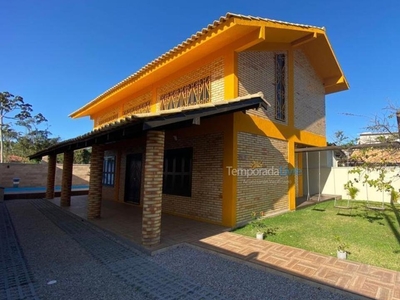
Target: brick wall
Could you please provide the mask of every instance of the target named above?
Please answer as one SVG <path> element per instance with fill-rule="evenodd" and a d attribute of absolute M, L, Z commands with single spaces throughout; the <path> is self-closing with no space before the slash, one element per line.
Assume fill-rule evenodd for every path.
<path fill-rule="evenodd" d="M 224 59 L 221 57 L 208 64 L 187 73 L 167 83 L 157 87 L 157 110 L 160 110 L 160 95 L 173 91 L 188 84 L 208 76 L 211 76 L 211 101 L 214 102 L 224 100 Z M 151 107 L 149 105 L 152 99 L 152 92 L 147 92 L 135 98 L 107 108 L 94 117 L 94 127 L 101 127 L 111 122 L 115 122 L 119 117 L 122 117 L 121 112 L 123 114 L 133 108 L 137 107 L 140 110 L 136 113 L 149 112 Z M 126 115 L 127 116 L 135 112 L 128 112 Z M 143 108 L 140 104 L 144 104 Z"/>
<path fill-rule="evenodd" d="M 39 164 L 1 163 L 0 166 L 0 186 L 5 187 L 13 187 L 13 178 L 20 178 L 20 187 L 45 187 L 47 183 L 47 175 L 48 167 L 47 163 L 43 162 Z M 73 170 L 72 185 L 88 185 L 89 179 L 89 175 L 90 165 L 74 165 Z M 61 185 L 62 175 L 62 164 L 57 164 L 56 168 L 55 185 Z"/>
<path fill-rule="evenodd" d="M 295 127 L 302 130 L 306 130 L 319 135 L 325 136 L 326 132 L 325 115 L 325 93 L 323 84 L 321 80 L 315 72 L 304 53 L 300 50 L 294 50 L 294 87 L 295 91 L 294 95 L 295 111 Z"/>
<path fill-rule="evenodd" d="M 133 98 L 130 98 L 117 106 L 113 108 L 107 108 L 95 115 L 94 120 L 94 127 L 103 126 L 108 123 L 113 122 L 119 117 L 126 117 L 133 114 L 138 113 L 145 113 L 150 112 L 150 103 L 152 99 L 152 92 L 148 92 Z"/>
<path fill-rule="evenodd" d="M 198 135 L 190 137 L 179 137 L 176 141 L 172 133 L 167 132 L 165 139 L 165 150 L 182 148 L 193 147 L 192 191 L 192 197 L 187 197 L 163 194 L 163 204 L 162 208 L 164 212 L 206 220 L 218 223 L 222 223 L 222 193 L 223 171 L 222 167 L 223 161 L 223 134 L 221 133 Z M 119 171 L 120 181 L 119 186 L 109 187 L 103 187 L 103 199 L 114 200 L 114 192 L 117 187 L 119 190 L 119 198 L 117 201 L 124 202 L 126 163 L 127 155 L 132 154 L 143 153 L 143 165 L 145 157 L 145 139 L 132 139 L 132 140 L 112 145 L 120 149 L 121 163 Z M 118 151 L 110 149 L 105 151 L 105 155 L 117 155 Z M 143 201 L 143 195 L 144 187 L 142 178 L 141 198 Z"/>
<path fill-rule="evenodd" d="M 106 186 L 102 186 L 102 199 L 111 201 L 115 201 L 117 199 L 114 199 L 115 187 Z"/>
<path fill-rule="evenodd" d="M 288 176 L 281 176 L 279 167 L 287 168 L 288 164 L 287 159 L 287 141 L 274 139 L 263 136 L 242 132 L 238 132 L 238 169 L 245 169 L 254 168 L 254 170 L 259 169 L 254 176 L 238 176 L 237 181 L 237 224 L 251 220 L 251 213 L 263 211 L 269 213 L 276 211 L 288 209 Z M 262 173 L 264 169 L 269 170 L 269 174 Z"/>
<path fill-rule="evenodd" d="M 223 133 L 215 133 L 213 134 L 195 136 L 175 141 L 172 135 L 167 135 L 166 140 L 165 149 L 172 149 L 189 147 L 193 147 L 192 187 L 192 197 L 187 197 L 163 194 L 163 211 L 218 223 L 222 223 L 222 195 L 223 173 Z"/>
<path fill-rule="evenodd" d="M 224 62 L 223 58 L 219 58 L 211 63 L 192 71 L 161 86 L 157 90 L 157 100 L 159 103 L 161 95 L 179 88 L 203 78 L 211 75 L 211 101 L 213 102 L 220 101 L 224 100 Z M 157 108 L 159 110 L 159 104 Z"/>
<path fill-rule="evenodd" d="M 285 123 L 275 119 L 275 56 L 276 52 L 266 51 L 247 51 L 238 53 L 238 72 L 239 96 L 243 96 L 256 93 L 261 91 L 266 99 L 271 105 L 268 111 L 260 110 L 251 110 L 246 113 L 255 115 L 272 120 L 278 123 Z M 287 91 L 287 83 L 286 85 L 286 93 Z"/>
<path fill-rule="evenodd" d="M 73 171 L 72 184 L 75 185 L 87 185 L 89 184 L 90 174 L 90 165 L 88 164 L 74 164 L 73 167 Z M 55 181 L 56 185 L 61 185 L 62 173 L 62 168 L 63 168 L 62 164 L 57 164 L 56 169 L 56 176 Z M 47 163 L 46 165 L 46 175 L 47 173 Z"/>

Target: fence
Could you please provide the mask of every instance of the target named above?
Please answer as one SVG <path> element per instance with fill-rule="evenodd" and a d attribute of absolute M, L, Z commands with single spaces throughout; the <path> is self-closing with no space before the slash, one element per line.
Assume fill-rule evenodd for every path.
<path fill-rule="evenodd" d="M 47 182 L 47 176 L 48 166 L 46 162 L 43 162 L 39 164 L 7 163 L 0 163 L 0 187 L 13 187 L 14 178 L 19 178 L 19 187 L 45 187 Z M 73 170 L 72 185 L 89 185 L 89 177 L 90 165 L 82 164 L 73 165 Z M 57 164 L 56 168 L 55 185 L 61 185 L 62 172 L 63 164 Z"/>
<path fill-rule="evenodd" d="M 316 167 L 309 168 L 309 179 L 310 195 L 319 194 L 319 181 L 320 183 L 320 189 L 322 194 L 329 194 L 340 195 L 345 199 L 349 198 L 347 192 L 344 188 L 344 184 L 350 180 L 352 180 L 354 184 L 360 191 L 355 199 L 359 200 L 382 201 L 389 202 L 391 201 L 390 193 L 386 192 L 380 192 L 366 184 L 364 185 L 360 182 L 356 183 L 354 179 L 361 179 L 358 174 L 349 174 L 349 171 L 353 169 L 353 167 L 328 167 L 324 166 L 319 169 Z M 400 191 L 400 167 L 388 167 L 387 170 L 386 179 L 392 180 L 392 185 L 396 191 Z M 305 195 L 307 195 L 307 170 L 303 168 L 303 190 Z M 378 177 L 378 171 L 373 171 L 368 173 L 371 179 L 374 179 Z"/>

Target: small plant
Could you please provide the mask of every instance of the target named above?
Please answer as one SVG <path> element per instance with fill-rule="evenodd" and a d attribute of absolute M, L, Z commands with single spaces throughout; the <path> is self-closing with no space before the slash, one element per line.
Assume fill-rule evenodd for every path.
<path fill-rule="evenodd" d="M 399 198 L 400 198 L 400 192 L 397 191 L 393 188 L 392 188 L 390 193 L 391 197 L 391 202 L 393 203 L 397 203 Z"/>
<path fill-rule="evenodd" d="M 345 252 L 349 253 L 348 248 L 349 248 L 349 244 L 343 241 L 341 237 L 339 236 L 335 236 L 335 240 L 337 241 L 337 250 L 341 252 Z"/>
<path fill-rule="evenodd" d="M 265 234 L 266 229 L 266 225 L 261 221 L 257 220 L 259 221 L 255 221 L 251 223 L 252 228 L 257 232 L 255 233 L 263 233 Z"/>
<path fill-rule="evenodd" d="M 359 192 L 359 189 L 356 187 L 354 185 L 352 181 L 348 181 L 345 185 L 344 183 L 344 187 L 347 191 L 347 194 L 350 196 L 351 200 L 354 200 Z"/>
<path fill-rule="evenodd" d="M 258 219 L 265 215 L 264 212 L 261 211 L 260 213 L 254 212 L 252 212 L 252 219 L 253 219 L 250 223 L 251 227 L 258 233 L 265 233 L 266 225 L 262 220 Z"/>
<path fill-rule="evenodd" d="M 279 227 L 270 227 L 261 219 L 259 219 L 266 216 L 265 212 L 261 211 L 260 213 L 254 212 L 253 211 L 252 216 L 253 219 L 250 223 L 251 228 L 258 234 L 262 234 L 266 236 L 271 235 L 275 235 L 278 228 Z"/>

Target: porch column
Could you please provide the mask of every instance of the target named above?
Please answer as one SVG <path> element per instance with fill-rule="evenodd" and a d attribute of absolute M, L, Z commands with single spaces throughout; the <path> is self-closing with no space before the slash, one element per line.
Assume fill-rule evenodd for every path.
<path fill-rule="evenodd" d="M 160 242 L 161 220 L 162 198 L 163 172 L 164 150 L 165 133 L 162 131 L 148 131 L 147 134 L 145 159 L 144 172 L 144 186 L 143 207 L 142 230 L 142 241 L 143 245 L 148 246 L 156 245 Z"/>
<path fill-rule="evenodd" d="M 101 214 L 102 190 L 102 177 L 103 169 L 104 149 L 103 145 L 93 145 L 92 150 L 90 164 L 90 179 L 89 183 L 88 206 L 88 210 L 87 214 L 90 219 L 96 218 L 100 218 Z"/>
<path fill-rule="evenodd" d="M 47 178 L 46 191 L 45 198 L 48 199 L 53 199 L 54 197 L 55 183 L 56 162 L 56 154 L 52 154 L 48 156 L 48 165 Z"/>
<path fill-rule="evenodd" d="M 68 152 L 64 152 L 63 169 L 62 174 L 61 195 L 61 200 L 60 202 L 61 206 L 70 206 L 71 194 L 72 181 L 73 163 L 73 155 L 74 155 L 73 151 L 66 151 Z"/>

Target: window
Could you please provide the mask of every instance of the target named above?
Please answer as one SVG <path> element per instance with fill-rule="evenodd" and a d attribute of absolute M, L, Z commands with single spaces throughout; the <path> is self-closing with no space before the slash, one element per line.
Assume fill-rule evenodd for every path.
<path fill-rule="evenodd" d="M 285 84 L 286 80 L 285 67 L 285 54 L 276 54 L 275 57 L 275 118 L 281 121 L 285 121 L 285 108 L 286 89 Z"/>
<path fill-rule="evenodd" d="M 103 171 L 102 184 L 106 186 L 114 186 L 115 176 L 115 156 L 105 156 L 104 158 L 103 167 Z"/>
<path fill-rule="evenodd" d="M 167 194 L 184 196 L 191 197 L 192 175 L 192 160 L 193 152 L 192 148 L 184 148 L 180 149 L 166 150 L 165 152 L 164 161 L 163 184 L 163 193 Z"/>

